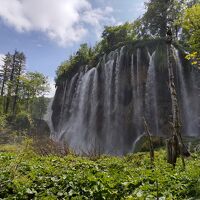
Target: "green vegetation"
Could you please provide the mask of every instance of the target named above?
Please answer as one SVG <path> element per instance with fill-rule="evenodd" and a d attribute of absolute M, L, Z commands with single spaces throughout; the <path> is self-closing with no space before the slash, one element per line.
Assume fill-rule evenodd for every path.
<path fill-rule="evenodd" d="M 48 79 L 42 74 L 38 72 L 25 72 L 25 60 L 26 62 L 25 55 L 21 52 L 15 51 L 13 55 L 8 52 L 3 60 L 4 63 L 0 72 L 0 92 L 1 90 L 0 99 L 0 124 L 1 128 L 5 128 L 7 124 L 8 125 L 14 125 L 14 129 L 18 127 L 21 129 L 27 129 L 28 124 L 32 127 L 28 121 L 32 121 L 32 118 L 41 119 L 45 112 L 47 107 L 48 101 L 44 96 L 49 90 Z"/>
<path fill-rule="evenodd" d="M 152 169 L 148 153 L 143 153 L 131 154 L 124 157 L 118 157 L 104 156 L 94 159 L 94 157 L 81 157 L 70 154 L 63 156 L 57 156 L 52 154 L 47 156 L 42 156 L 36 153 L 31 144 L 30 140 L 25 140 L 20 146 L 6 145 L 0 147 L 0 198 L 3 199 L 108 199 L 112 200 L 117 199 L 147 199 L 152 200 L 156 198 L 163 199 L 198 199 L 200 196 L 200 165 L 200 155 L 195 153 L 186 161 L 187 167 L 185 171 L 182 170 L 181 163 L 179 159 L 176 169 L 173 170 L 172 166 L 166 163 L 166 152 L 162 150 L 155 152 L 155 167 Z"/>
<path fill-rule="evenodd" d="M 12 134 L 7 134 L 7 130 L 8 126 L 23 133 L 28 129 L 32 133 L 33 126 L 38 122 L 34 119 L 41 120 L 43 115 L 46 111 L 48 100 L 44 95 L 49 91 L 47 78 L 43 74 L 36 72 L 25 72 L 25 55 L 21 52 L 16 51 L 13 55 L 9 53 L 4 57 L 4 65 L 0 72 L 0 140 L 0 173 L 0 199 L 112 199 L 134 199 L 164 199 L 200 199 L 200 154 L 196 151 L 186 161 L 186 169 L 183 171 L 181 160 L 179 157 L 175 170 L 171 165 L 167 163 L 166 152 L 162 149 L 155 152 L 155 159 L 153 167 L 148 153 L 144 153 L 130 154 L 123 157 L 102 156 L 93 154 L 86 157 L 77 156 L 71 152 L 68 148 L 63 148 L 49 140 L 40 137 L 37 141 L 26 140 L 20 144 L 15 144 L 15 140 L 23 141 L 23 134 L 16 133 L 12 131 Z M 94 67 L 99 62 L 103 55 L 121 46 L 126 45 L 136 48 L 140 46 L 144 47 L 148 46 L 150 50 L 155 47 L 155 43 L 165 43 L 165 38 L 168 28 L 172 32 L 175 42 L 182 45 L 190 52 L 187 57 L 195 65 L 200 65 L 200 5 L 194 0 L 181 1 L 177 0 L 172 1 L 166 0 L 149 0 L 146 4 L 147 11 L 143 16 L 132 23 L 127 23 L 117 26 L 106 26 L 102 34 L 102 39 L 93 48 L 86 44 L 82 44 L 77 52 L 59 66 L 56 72 L 56 84 L 58 85 L 73 75 L 83 66 Z M 165 66 L 166 52 L 157 44 L 157 51 L 155 59 L 162 70 Z M 144 136 L 136 147 L 136 151 L 149 150 L 149 142 Z M 153 142 L 156 147 L 164 146 L 163 141 L 158 138 L 153 138 Z M 185 13 L 182 17 L 177 13 Z"/>
<path fill-rule="evenodd" d="M 188 49 L 191 53 L 187 56 L 187 58 L 192 60 L 194 65 L 198 65 L 200 69 L 200 19 L 200 4 L 195 4 L 190 8 L 186 9 L 183 19 L 183 26 L 186 36 L 187 41 Z"/>
<path fill-rule="evenodd" d="M 135 23 L 125 23 L 125 24 L 117 26 L 106 26 L 102 34 L 102 40 L 93 47 L 88 47 L 88 45 L 86 44 L 82 44 L 79 49 L 76 53 L 75 55 L 70 56 L 70 58 L 62 63 L 58 68 L 56 72 L 57 77 L 56 78 L 57 85 L 64 80 L 69 77 L 73 74 L 77 72 L 80 67 L 86 65 L 91 66 L 95 66 L 103 54 L 108 52 L 118 47 L 123 45 L 128 44 L 136 40 L 136 36 L 135 27 L 138 25 Z"/>

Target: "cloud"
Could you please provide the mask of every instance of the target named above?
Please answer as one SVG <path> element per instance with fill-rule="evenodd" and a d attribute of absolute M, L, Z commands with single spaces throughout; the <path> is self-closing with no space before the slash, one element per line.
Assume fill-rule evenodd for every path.
<path fill-rule="evenodd" d="M 50 86 L 50 90 L 48 94 L 45 96 L 50 98 L 54 97 L 56 89 L 55 86 L 55 82 L 53 78 L 48 78 L 49 86 Z"/>
<path fill-rule="evenodd" d="M 60 45 L 66 46 L 67 44 L 71 44 L 75 42 L 79 42 L 81 40 L 87 35 L 88 31 L 88 26 L 92 26 L 92 28 L 97 32 L 103 23 L 112 23 L 116 20 L 110 15 L 113 11 L 112 7 L 98 8 L 93 8 L 91 4 L 88 0 L 0 0 L 0 18 L 8 25 L 15 28 L 19 32 L 40 31 L 47 35 L 51 40 L 56 41 Z"/>

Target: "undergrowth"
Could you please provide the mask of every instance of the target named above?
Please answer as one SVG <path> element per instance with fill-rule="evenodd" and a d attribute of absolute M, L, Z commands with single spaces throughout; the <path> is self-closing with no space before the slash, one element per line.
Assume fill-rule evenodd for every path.
<path fill-rule="evenodd" d="M 94 160 L 87 157 L 76 156 L 70 152 L 65 156 L 61 156 L 50 154 L 46 155 L 42 155 L 35 151 L 30 140 L 26 140 L 21 145 L 15 148 L 10 145 L 0 146 L 0 199 L 46 199 L 50 200 L 57 199 L 106 199 L 114 200 L 125 199 L 132 200 L 136 199 L 141 200 L 147 199 L 151 200 L 158 199 L 162 200 L 167 199 L 193 199 L 195 200 L 200 198 L 200 158 L 199 154 L 192 154 L 192 157 L 186 160 L 186 170 L 184 171 L 179 160 L 175 170 L 170 165 L 166 163 L 166 151 L 160 150 L 155 153 L 155 167 L 152 169 L 148 153 L 144 153 L 130 154 L 124 157 L 102 156 L 98 159 Z"/>

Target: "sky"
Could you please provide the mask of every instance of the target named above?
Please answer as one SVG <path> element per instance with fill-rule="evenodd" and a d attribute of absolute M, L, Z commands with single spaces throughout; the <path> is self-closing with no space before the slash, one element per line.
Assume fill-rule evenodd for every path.
<path fill-rule="evenodd" d="M 2 63 L 1 58 L 8 52 L 12 53 L 16 50 L 24 52 L 26 56 L 26 69 L 29 71 L 38 71 L 48 76 L 51 83 L 51 91 L 50 96 L 52 96 L 54 92 L 54 80 L 56 68 L 63 61 L 67 59 L 70 55 L 76 51 L 81 43 L 87 43 L 92 46 L 96 41 L 100 40 L 102 30 L 105 25 L 118 25 L 128 21 L 133 21 L 143 14 L 145 10 L 144 5 L 145 0 L 0 0 L 0 66 Z"/>

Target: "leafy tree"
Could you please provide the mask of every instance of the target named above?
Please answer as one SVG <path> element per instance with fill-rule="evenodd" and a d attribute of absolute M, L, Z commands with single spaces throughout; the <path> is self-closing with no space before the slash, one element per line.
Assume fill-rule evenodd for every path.
<path fill-rule="evenodd" d="M 90 49 L 86 43 L 83 44 L 81 44 L 79 50 L 77 52 L 75 58 L 74 56 L 75 61 L 75 65 L 76 63 L 81 64 L 87 64 L 89 62 L 91 55 L 92 57 L 92 52 L 91 47 Z"/>
<path fill-rule="evenodd" d="M 106 26 L 105 29 L 102 34 L 102 46 L 103 50 L 106 50 L 115 45 L 119 43 L 130 41 L 130 42 L 136 39 L 136 32 L 132 23 L 125 23 L 125 24 L 117 26 Z"/>
<path fill-rule="evenodd" d="M 144 14 L 143 18 L 143 22 L 147 33 L 151 34 L 149 35 L 164 37 L 166 36 L 167 26 L 167 12 L 169 5 L 169 0 L 151 0 L 145 4 L 147 8 L 147 12 Z"/>
<path fill-rule="evenodd" d="M 192 59 L 193 60 L 193 64 L 198 64 L 200 68 L 200 4 L 195 4 L 190 8 L 186 9 L 185 12 L 183 19 L 183 25 L 182 25 L 185 32 L 186 33 L 187 43 L 191 52 L 187 57 L 188 59 Z"/>
<path fill-rule="evenodd" d="M 74 70 L 74 68 L 89 64 L 89 62 L 93 59 L 95 55 L 94 54 L 94 50 L 85 43 L 83 44 L 81 44 L 79 49 L 76 53 L 75 55 L 71 55 L 70 58 L 62 63 L 61 64 L 58 68 L 56 72 L 57 77 L 56 80 L 60 77 L 65 74 L 69 74 L 70 72 Z"/>
<path fill-rule="evenodd" d="M 45 113 L 46 113 L 48 104 L 49 104 L 49 98 L 47 98 L 43 95 L 39 97 L 34 100 L 31 106 L 31 113 L 33 118 L 35 119 L 39 119 L 41 120 Z"/>
<path fill-rule="evenodd" d="M 151 37 L 165 37 L 166 35 L 168 25 L 173 32 L 175 36 L 177 36 L 179 29 L 179 24 L 177 20 L 179 19 L 179 13 L 184 9 L 184 5 L 185 5 L 183 0 L 150 0 L 146 3 L 145 3 L 147 10 L 145 14 L 143 16 L 141 20 L 142 24 L 141 28 L 143 29 L 143 36 L 146 37 L 147 35 Z"/>
<path fill-rule="evenodd" d="M 9 105 L 10 105 L 11 97 L 13 91 L 14 85 L 14 80 L 15 82 L 14 77 L 15 79 L 16 64 L 17 56 L 18 52 L 15 51 L 14 55 L 12 57 L 11 67 L 10 72 L 8 84 L 8 88 L 6 102 L 5 109 L 5 113 L 8 113 Z"/>
<path fill-rule="evenodd" d="M 6 98 L 5 111 L 7 114 L 11 103 L 11 100 L 13 100 L 12 109 L 13 114 L 15 113 L 17 104 L 18 95 L 20 87 L 20 79 L 19 81 L 20 76 L 24 69 L 25 65 L 25 56 L 23 53 L 16 51 L 15 51 L 14 55 L 12 55 L 8 53 L 5 58 L 4 60 L 3 75 L 3 80 L 1 92 L 1 96 L 3 96 L 5 92 L 5 85 L 7 90 L 6 93 L 7 93 Z"/>
<path fill-rule="evenodd" d="M 1 70 L 0 71 L 0 102 L 2 106 L 0 109 L 0 126 L 3 127 L 6 125 L 10 124 L 15 128 L 15 125 L 24 126 L 24 120 L 28 119 L 32 120 L 33 118 L 42 119 L 43 114 L 45 114 L 48 102 L 48 100 L 45 96 L 49 90 L 48 79 L 43 74 L 36 72 L 25 72 L 25 56 L 23 52 L 14 51 L 14 54 L 7 53 L 3 61 L 4 62 Z M 6 124 L 7 119 L 10 122 Z"/>
<path fill-rule="evenodd" d="M 1 96 L 4 96 L 5 92 L 5 88 L 6 84 L 9 79 L 9 75 L 12 61 L 12 55 L 9 53 L 8 52 L 5 56 L 5 58 L 3 60 L 4 64 L 2 65 L 2 69 L 0 71 L 1 87 Z"/>
<path fill-rule="evenodd" d="M 20 86 L 21 82 L 20 84 L 20 77 L 22 73 L 24 68 L 25 68 L 25 55 L 22 53 L 17 52 L 16 57 L 16 61 L 15 59 L 16 64 L 15 69 L 15 82 L 14 80 L 15 86 L 14 94 L 13 107 L 13 114 L 15 114 L 16 110 L 17 102 L 19 94 Z"/>
<path fill-rule="evenodd" d="M 22 94 L 24 100 L 26 100 L 26 110 L 29 111 L 31 105 L 29 104 L 32 104 L 36 98 L 40 97 L 46 94 L 49 90 L 49 86 L 47 77 L 46 77 L 42 74 L 38 72 L 28 72 L 28 73 L 20 77 L 20 78 L 22 82 L 23 87 Z"/>

